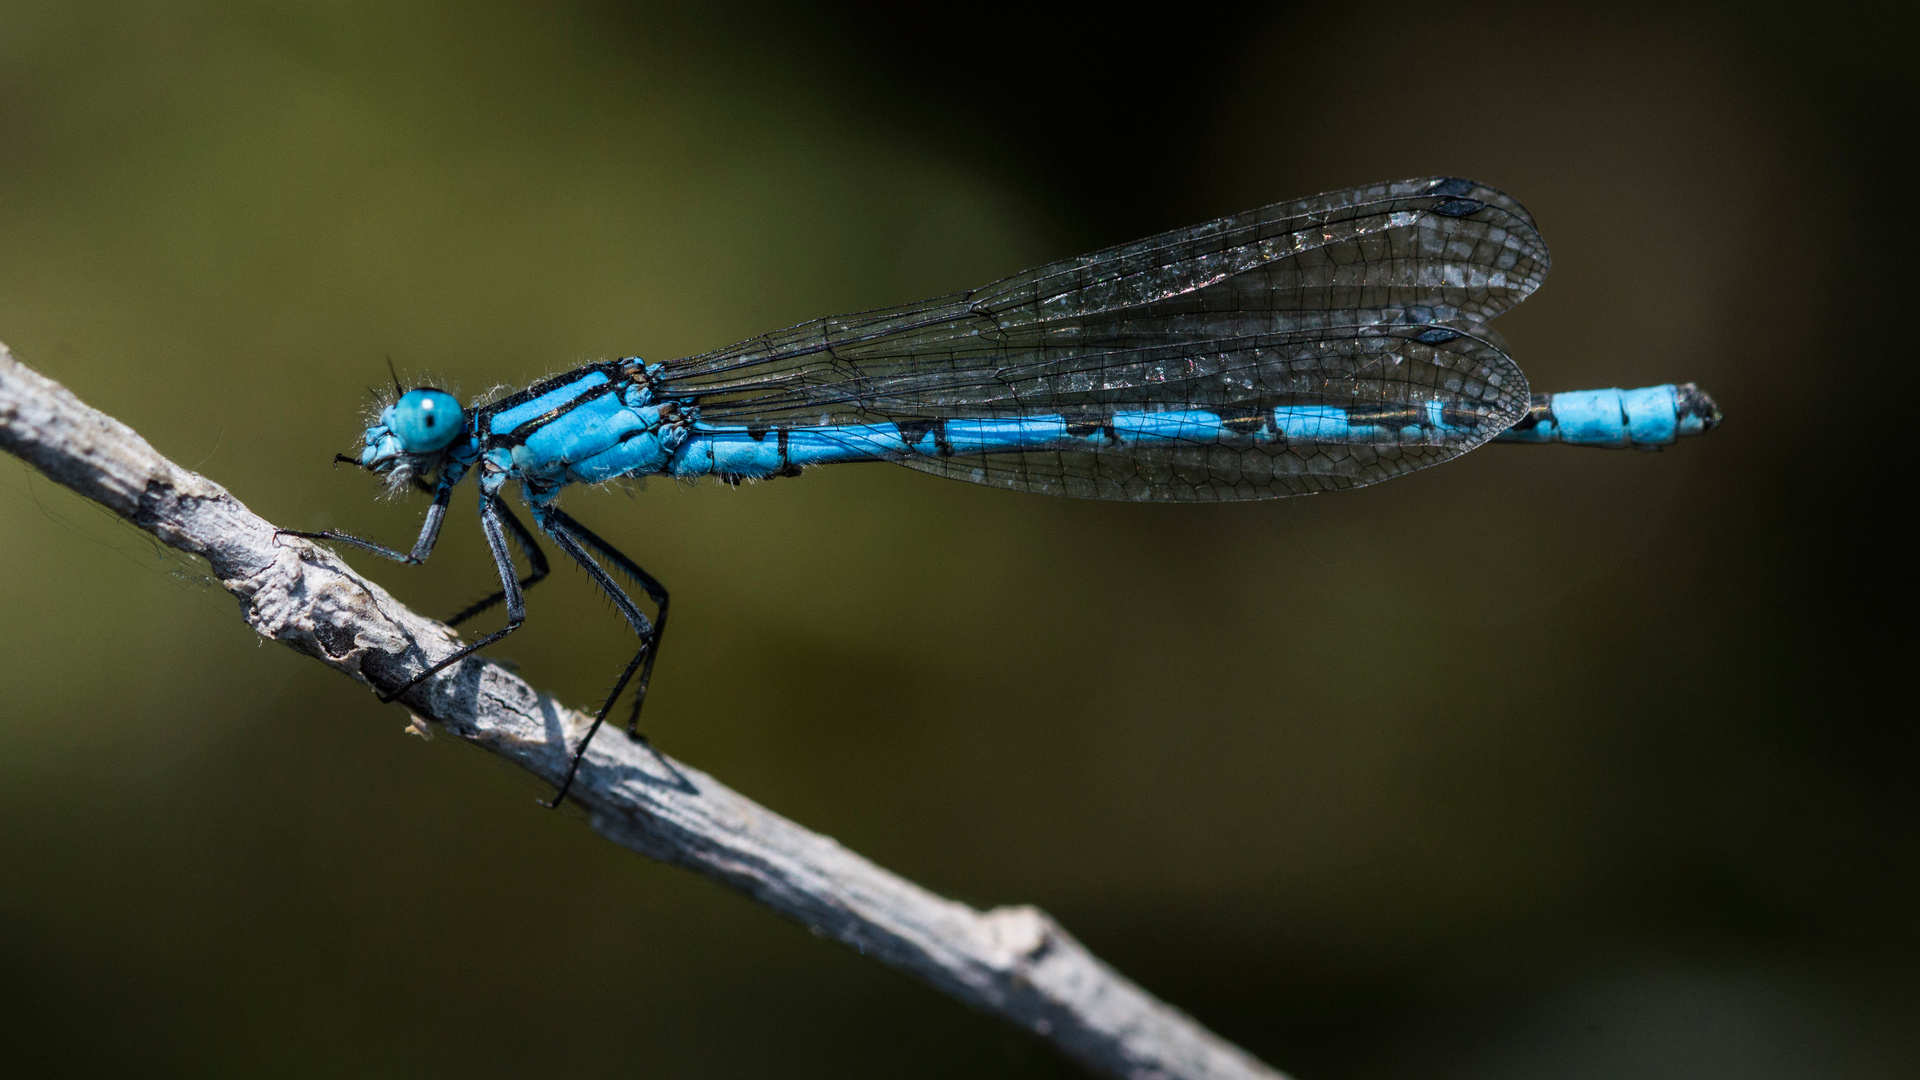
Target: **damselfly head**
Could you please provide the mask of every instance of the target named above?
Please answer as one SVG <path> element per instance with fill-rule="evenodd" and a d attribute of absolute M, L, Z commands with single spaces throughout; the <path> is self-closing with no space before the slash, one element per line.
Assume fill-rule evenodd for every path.
<path fill-rule="evenodd" d="M 414 475 L 432 472 L 447 449 L 460 437 L 467 423 L 464 411 L 452 395 L 438 389 L 420 388 L 402 393 L 396 400 L 384 407 L 365 433 L 363 449 L 357 464 L 405 484 Z"/>

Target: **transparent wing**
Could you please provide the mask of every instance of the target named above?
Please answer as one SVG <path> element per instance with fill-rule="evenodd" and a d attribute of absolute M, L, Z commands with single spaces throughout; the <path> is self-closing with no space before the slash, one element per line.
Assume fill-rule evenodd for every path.
<path fill-rule="evenodd" d="M 1495 434 L 1526 410 L 1526 382 L 1482 323 L 1530 294 L 1547 273 L 1547 252 L 1524 209 L 1504 194 L 1462 179 L 1428 179 L 1385 184 L 1280 204 L 1029 271 L 976 290 L 899 308 L 814 321 L 666 366 L 659 392 L 696 403 L 705 422 L 769 427 L 1079 414 L 1125 409 L 1224 409 L 1256 412 L 1319 403 L 1391 410 L 1429 405 L 1482 411 Z M 1266 497 L 1367 483 L 1454 455 L 1479 443 L 1413 445 L 1118 447 L 1109 452 L 995 454 L 990 458 L 907 458 L 912 467 L 981 483 L 1103 498 L 1202 499 Z M 1422 327 L 1453 326 L 1458 335 L 1444 346 L 1420 345 Z M 1414 357 L 1421 349 L 1449 359 L 1436 363 Z"/>
<path fill-rule="evenodd" d="M 891 459 L 924 472 L 1000 487 L 1073 497 L 1157 501 L 1227 501 L 1279 497 L 1362 486 L 1450 459 L 1488 441 L 1524 416 L 1531 400 L 1525 378 L 1497 344 L 1482 334 L 1427 324 L 1364 322 L 1217 341 L 1145 346 L 1110 352 L 1102 369 L 1113 385 L 1093 385 L 1072 366 L 1039 359 L 1005 374 L 1008 397 L 1055 401 L 1055 412 L 1089 435 L 1068 448 L 1037 448 L 986 454 L 901 453 Z M 1112 435 L 1116 420 L 1169 410 L 1168 402 L 1221 420 L 1200 438 L 1163 440 L 1143 446 Z M 907 412 L 882 399 L 885 411 L 906 429 L 932 427 L 942 417 Z"/>

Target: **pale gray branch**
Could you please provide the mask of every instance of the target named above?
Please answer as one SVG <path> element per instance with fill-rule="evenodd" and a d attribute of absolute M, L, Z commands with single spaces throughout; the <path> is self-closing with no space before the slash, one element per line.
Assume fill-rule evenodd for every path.
<path fill-rule="evenodd" d="M 1282 1078 L 1272 1069 L 1150 995 L 1096 958 L 1042 911 L 1025 905 L 982 912 L 938 896 L 739 795 L 698 770 L 676 763 L 610 728 L 597 736 L 571 793 L 597 832 L 620 845 L 715 878 L 800 923 L 1049 1041 L 1063 1053 L 1096 1073 L 1127 1078 Z M 109 508 L 177 549 L 203 557 L 256 631 L 374 686 L 394 686 L 456 647 L 457 636 L 444 625 L 413 613 L 322 547 L 283 537 L 220 486 L 163 458 L 129 427 L 85 405 L 63 387 L 20 364 L 0 344 L 0 445 L 63 485 Z M 413 712 L 555 784 L 564 776 L 570 743 L 584 733 L 590 719 L 553 701 L 498 665 L 474 657 L 422 684 L 402 699 Z"/>

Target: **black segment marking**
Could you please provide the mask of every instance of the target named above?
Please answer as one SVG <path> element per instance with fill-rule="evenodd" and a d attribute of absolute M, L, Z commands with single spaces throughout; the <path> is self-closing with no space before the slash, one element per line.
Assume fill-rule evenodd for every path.
<path fill-rule="evenodd" d="M 577 381 L 587 375 L 597 371 L 608 375 L 615 383 L 621 379 L 621 373 L 615 369 L 618 365 L 594 364 L 537 383 L 498 401 L 489 404 L 481 410 L 490 417 L 498 413 L 539 397 L 560 387 Z"/>
<path fill-rule="evenodd" d="M 1255 436 L 1265 433 L 1271 433 L 1273 416 L 1272 411 L 1248 408 L 1222 407 L 1216 410 L 1223 428 L 1246 436 Z"/>
<path fill-rule="evenodd" d="M 543 414 L 523 422 L 510 431 L 505 433 L 495 432 L 489 438 L 489 445 L 521 445 L 536 431 L 586 403 L 618 392 L 624 387 L 619 380 L 610 378 L 607 382 L 596 385 Z M 491 427 L 491 417 L 504 410 L 508 403 L 488 409 L 488 420 Z M 558 386 L 550 387 L 542 393 L 576 382 L 578 378 L 558 380 Z"/>
<path fill-rule="evenodd" d="M 896 420 L 895 424 L 903 441 L 910 450 L 931 432 L 933 436 L 934 448 L 935 453 L 941 456 L 953 456 L 954 449 L 946 432 L 944 417 L 933 419 L 918 419 Z"/>
<path fill-rule="evenodd" d="M 1511 430 L 1526 431 L 1531 430 L 1542 424 L 1553 424 L 1557 422 L 1551 407 L 1551 394 L 1536 394 L 1532 396 L 1529 410 L 1520 420 L 1513 424 Z"/>
<path fill-rule="evenodd" d="M 1348 407 L 1349 426 L 1369 425 L 1395 431 L 1408 427 L 1427 427 L 1425 410 L 1417 406 L 1405 405 L 1390 405 Z"/>
<path fill-rule="evenodd" d="M 1104 436 L 1108 442 L 1117 444 L 1119 440 L 1111 414 L 1092 412 L 1062 414 L 1069 437 L 1086 438 L 1098 435 Z"/>

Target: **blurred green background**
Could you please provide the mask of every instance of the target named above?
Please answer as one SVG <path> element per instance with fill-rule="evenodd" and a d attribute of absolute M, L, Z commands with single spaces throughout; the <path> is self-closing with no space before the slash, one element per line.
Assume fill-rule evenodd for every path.
<path fill-rule="evenodd" d="M 1657 455 L 1504 447 L 1358 493 L 1255 505 L 1150 507 L 1047 500 L 866 466 L 749 487 L 576 491 L 567 506 L 670 584 L 676 608 L 647 723 L 665 749 L 925 885 L 977 904 L 1036 902 L 1141 984 L 1299 1077 L 1885 1077 L 1920 1071 L 1920 847 L 1906 537 L 1889 523 L 1910 482 L 1895 390 L 1913 381 L 1901 323 L 1912 276 L 1891 118 L 1913 115 L 1912 28 L 1863 7 L 1216 4 L 1145 21 L 1011 4 L 951 10 L 726 3 L 679 12 L 601 3 L 10 3 L 0 6 L 0 341 L 281 525 L 411 539 L 421 512 L 328 458 L 351 447 L 386 361 L 473 395 L 616 354 L 671 359 L 804 319 L 969 287 L 1036 263 L 1267 202 L 1379 179 L 1458 173 L 1504 187 L 1534 211 L 1557 262 L 1546 288 L 1500 323 L 1538 389 L 1701 381 L 1730 417 L 1714 436 Z M 0 1020 L 7 1059 L 42 1073 L 246 1075 L 1072 1076 L 1040 1045 L 693 876 L 648 862 L 533 804 L 546 791 L 466 746 L 403 737 L 404 712 L 286 649 L 262 647 L 191 566 L 19 464 L 0 457 Z M 630 645 L 579 573 L 536 591 L 528 628 L 496 652 L 570 702 L 595 702 Z M 353 560 L 421 611 L 448 613 L 492 586 L 467 495 L 428 568 Z"/>

